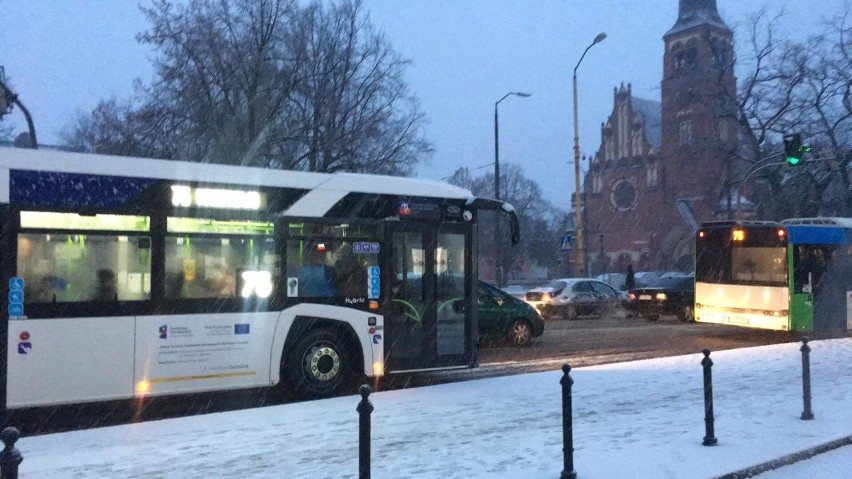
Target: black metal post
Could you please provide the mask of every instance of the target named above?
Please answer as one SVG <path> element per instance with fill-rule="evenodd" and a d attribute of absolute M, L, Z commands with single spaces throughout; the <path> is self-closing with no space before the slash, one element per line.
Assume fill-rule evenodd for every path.
<path fill-rule="evenodd" d="M 374 408 L 368 398 L 372 391 L 368 385 L 364 384 L 359 388 L 359 392 L 362 398 L 357 407 L 357 411 L 359 414 L 359 479 L 370 479 L 370 473 L 371 469 L 370 465 L 371 457 L 370 445 L 371 439 L 371 414 Z"/>
<path fill-rule="evenodd" d="M 811 409 L 811 387 L 810 374 L 809 353 L 812 349 L 808 346 L 809 338 L 806 336 L 801 339 L 803 344 L 800 350 L 802 353 L 803 388 L 804 409 L 801 416 L 801 420 L 813 420 L 814 416 Z"/>
<path fill-rule="evenodd" d="M 576 479 L 577 475 L 573 465 L 573 435 L 572 412 L 572 386 L 574 382 L 569 373 L 571 369 L 570 364 L 564 364 L 562 367 L 564 374 L 560 381 L 562 388 L 563 441 L 563 470 L 560 475 L 560 479 Z"/>
<path fill-rule="evenodd" d="M 16 441 L 20 438 L 20 433 L 18 429 L 13 427 L 6 427 L 0 433 L 0 437 L 5 446 L 0 455 L 0 476 L 3 479 L 18 479 L 18 468 L 23 459 L 22 456 L 15 446 Z"/>
<path fill-rule="evenodd" d="M 714 420 L 712 390 L 712 372 L 711 370 L 713 363 L 709 356 L 711 352 L 708 348 L 703 350 L 704 357 L 701 362 L 703 369 L 704 395 L 705 411 L 705 436 L 702 443 L 705 446 L 714 446 L 718 444 L 717 439 L 714 434 Z"/>

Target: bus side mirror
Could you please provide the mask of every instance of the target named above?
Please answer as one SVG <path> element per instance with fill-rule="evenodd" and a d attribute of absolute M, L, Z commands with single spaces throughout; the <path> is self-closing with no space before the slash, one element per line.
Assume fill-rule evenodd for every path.
<path fill-rule="evenodd" d="M 465 301 L 463 300 L 455 300 L 452 304 L 452 309 L 454 313 L 460 314 L 464 314 L 465 312 Z"/>

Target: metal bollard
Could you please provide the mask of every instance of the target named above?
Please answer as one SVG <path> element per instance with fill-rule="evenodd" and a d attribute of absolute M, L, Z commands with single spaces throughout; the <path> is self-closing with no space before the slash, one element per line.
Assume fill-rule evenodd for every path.
<path fill-rule="evenodd" d="M 811 389 L 810 374 L 809 353 L 812 349 L 808 346 L 809 338 L 806 336 L 801 339 L 803 344 L 800 350 L 802 353 L 803 388 L 804 409 L 801 416 L 801 420 L 813 420 L 814 416 L 811 409 Z"/>
<path fill-rule="evenodd" d="M 562 367 L 564 374 L 560 381 L 562 388 L 562 400 L 563 432 L 563 470 L 560 475 L 560 479 L 576 479 L 577 475 L 573 465 L 573 435 L 572 412 L 572 386 L 574 382 L 569 373 L 571 369 L 570 364 L 564 364 Z"/>
<path fill-rule="evenodd" d="M 712 390 L 712 374 L 711 370 L 713 363 L 709 356 L 711 350 L 705 348 L 703 351 L 704 357 L 701 362 L 703 369 L 704 395 L 705 411 L 705 436 L 702 443 L 705 446 L 714 446 L 718 444 L 717 439 L 714 434 L 714 420 Z"/>
<path fill-rule="evenodd" d="M 18 468 L 23 459 L 22 455 L 15 447 L 15 442 L 20 438 L 20 433 L 18 429 L 13 427 L 6 427 L 0 433 L 0 437 L 5 446 L 0 455 L 0 478 L 5 479 L 18 479 Z"/>
<path fill-rule="evenodd" d="M 359 392 L 362 398 L 357 407 L 357 411 L 359 414 L 359 479 L 370 479 L 370 475 L 371 469 L 370 465 L 371 457 L 370 445 L 371 439 L 371 414 L 374 408 L 368 398 L 372 391 L 368 385 L 365 384 L 359 387 Z"/>

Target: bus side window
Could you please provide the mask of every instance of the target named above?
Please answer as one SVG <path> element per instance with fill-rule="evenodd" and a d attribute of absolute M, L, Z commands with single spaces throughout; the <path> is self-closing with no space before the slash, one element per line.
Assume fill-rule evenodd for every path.
<path fill-rule="evenodd" d="M 17 276 L 24 278 L 24 303 L 76 302 L 93 301 L 134 301 L 147 299 L 150 289 L 150 248 L 145 248 L 145 242 L 136 237 L 102 234 L 60 234 L 20 233 L 18 239 Z"/>

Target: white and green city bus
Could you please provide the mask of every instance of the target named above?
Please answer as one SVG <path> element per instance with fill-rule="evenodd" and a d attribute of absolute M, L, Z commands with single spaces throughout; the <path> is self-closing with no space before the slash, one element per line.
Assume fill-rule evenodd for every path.
<path fill-rule="evenodd" d="M 781 222 L 737 221 L 704 223 L 696 236 L 695 321 L 785 331 L 823 331 L 837 329 L 852 329 L 852 218 L 797 218 Z"/>
<path fill-rule="evenodd" d="M 509 216 L 513 240 L 518 238 L 517 218 L 508 204 L 474 197 L 467 190 L 439 182 L 362 174 L 325 174 L 208 164 L 17 149 L 0 149 L 0 272 L 6 306 L 2 307 L 3 352 L 0 356 L 0 407 L 10 409 L 277 385 L 307 397 L 322 397 L 349 390 L 356 380 L 397 372 L 473 366 L 476 362 L 477 215 L 480 209 L 500 209 Z"/>

